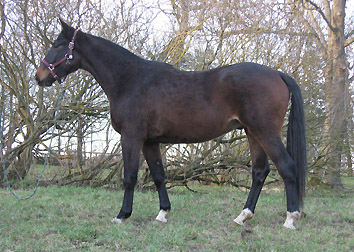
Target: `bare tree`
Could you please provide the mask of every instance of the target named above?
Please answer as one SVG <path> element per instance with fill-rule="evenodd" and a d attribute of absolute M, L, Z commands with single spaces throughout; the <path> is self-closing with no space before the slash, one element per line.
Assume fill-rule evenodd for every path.
<path fill-rule="evenodd" d="M 58 13 L 52 13 L 43 8 L 55 4 L 64 5 L 60 11 L 69 13 L 80 20 L 82 11 L 89 15 L 88 1 L 78 1 L 74 6 L 65 1 L 58 3 L 45 3 L 27 0 L 14 3 L 9 1 L 2 5 L 1 17 L 3 30 L 0 47 L 1 55 L 1 78 L 0 82 L 2 89 L 1 103 L 3 112 L 5 149 L 9 177 L 15 179 L 23 179 L 31 168 L 35 152 L 40 150 L 39 145 L 47 149 L 45 142 L 49 136 L 48 129 L 53 126 L 54 113 L 58 99 L 59 89 L 52 88 L 43 92 L 43 88 L 39 88 L 33 78 L 37 64 L 56 34 L 58 26 Z M 93 99 L 100 99 L 100 95 L 84 89 L 91 85 L 77 85 L 84 78 L 71 79 L 71 86 L 67 83 L 67 89 L 76 90 L 62 105 L 73 108 L 61 111 L 57 119 L 63 124 L 77 120 L 77 104 L 85 93 L 93 95 L 83 102 L 90 104 Z M 62 127 L 68 132 L 74 129 Z M 103 107 L 98 110 L 107 110 L 107 106 Z M 91 117 L 94 108 L 90 107 Z M 98 94 L 103 94 L 99 90 Z"/>
<path fill-rule="evenodd" d="M 324 125 L 322 148 L 322 152 L 329 156 L 327 172 L 327 182 L 334 187 L 342 187 L 340 173 L 342 166 L 342 161 L 345 153 L 350 154 L 346 157 L 351 160 L 350 152 L 345 150 L 348 136 L 348 120 L 350 120 L 349 107 L 350 101 L 349 84 L 352 80 L 349 76 L 349 71 L 350 65 L 347 58 L 349 49 L 354 40 L 353 30 L 346 31 L 346 0 L 336 0 L 332 2 L 327 0 L 317 1 L 318 3 L 308 0 L 301 0 L 292 2 L 292 5 L 297 14 L 296 17 L 313 37 L 313 38 L 325 67 L 323 72 L 325 80 L 324 88 L 326 101 L 326 115 Z"/>

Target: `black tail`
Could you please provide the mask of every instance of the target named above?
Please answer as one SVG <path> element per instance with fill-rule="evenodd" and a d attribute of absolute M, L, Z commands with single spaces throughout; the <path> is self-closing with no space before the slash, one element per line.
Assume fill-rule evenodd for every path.
<path fill-rule="evenodd" d="M 288 122 L 287 141 L 287 146 L 286 148 L 291 157 L 293 158 L 296 163 L 296 175 L 297 179 L 298 191 L 299 205 L 302 206 L 303 204 L 303 198 L 305 194 L 306 175 L 307 165 L 306 148 L 305 125 L 304 109 L 303 104 L 303 100 L 300 88 L 296 82 L 293 78 L 283 73 L 279 72 L 281 77 L 288 87 L 291 93 L 291 105 L 289 118 Z"/>

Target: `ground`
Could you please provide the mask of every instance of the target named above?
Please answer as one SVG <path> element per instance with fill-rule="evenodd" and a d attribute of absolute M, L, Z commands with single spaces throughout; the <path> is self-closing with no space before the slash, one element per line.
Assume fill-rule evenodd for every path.
<path fill-rule="evenodd" d="M 6 189 L 0 189 L 0 251 L 354 251 L 354 198 L 352 193 L 337 193 L 311 190 L 306 196 L 304 211 L 307 215 L 296 223 L 297 230 L 287 230 L 282 225 L 286 216 L 286 206 L 284 192 L 262 192 L 254 218 L 243 226 L 236 225 L 231 221 L 239 214 L 248 194 L 235 188 L 225 187 L 192 187 L 198 192 L 194 193 L 184 188 L 174 188 L 169 191 L 172 205 L 172 212 L 167 216 L 168 224 L 155 223 L 154 219 L 159 212 L 157 192 L 136 192 L 132 218 L 120 225 L 114 225 L 110 221 L 118 212 L 123 195 L 123 191 L 111 191 L 103 189 L 53 186 L 39 189 L 35 197 L 27 201 L 19 201 L 10 195 Z M 30 191 L 18 190 L 18 194 L 24 196 Z"/>

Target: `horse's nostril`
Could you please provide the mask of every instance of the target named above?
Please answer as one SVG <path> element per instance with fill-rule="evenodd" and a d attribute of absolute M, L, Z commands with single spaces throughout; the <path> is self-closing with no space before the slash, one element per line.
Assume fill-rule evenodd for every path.
<path fill-rule="evenodd" d="M 35 80 L 38 82 L 40 82 L 40 80 L 38 76 L 36 74 L 35 76 Z"/>

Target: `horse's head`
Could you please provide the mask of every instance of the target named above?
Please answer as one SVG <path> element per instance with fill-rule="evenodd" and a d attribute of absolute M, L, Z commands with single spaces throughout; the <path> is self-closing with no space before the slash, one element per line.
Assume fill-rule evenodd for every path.
<path fill-rule="evenodd" d="M 41 86 L 51 86 L 56 80 L 60 83 L 62 79 L 66 77 L 70 73 L 74 72 L 79 68 L 80 60 L 79 54 L 77 52 L 74 48 L 78 31 L 68 25 L 60 19 L 62 27 L 62 31 L 57 38 L 50 49 L 37 70 L 36 77 L 37 82 Z"/>

